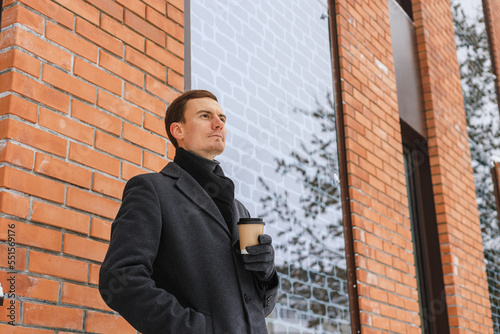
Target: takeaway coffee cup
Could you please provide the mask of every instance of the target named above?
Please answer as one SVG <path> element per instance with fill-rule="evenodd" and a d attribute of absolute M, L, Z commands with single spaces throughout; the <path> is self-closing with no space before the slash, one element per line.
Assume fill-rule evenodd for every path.
<path fill-rule="evenodd" d="M 263 234 L 264 230 L 264 226 L 265 224 L 261 218 L 241 218 L 238 223 L 239 234 L 241 254 L 248 254 L 245 248 L 248 246 L 251 246 L 259 244 L 258 239 L 259 235 Z"/>

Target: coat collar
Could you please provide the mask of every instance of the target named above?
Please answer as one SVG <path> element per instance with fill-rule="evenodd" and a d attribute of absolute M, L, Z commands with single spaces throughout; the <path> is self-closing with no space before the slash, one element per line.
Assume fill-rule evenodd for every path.
<path fill-rule="evenodd" d="M 188 198 L 197 206 L 201 209 L 217 222 L 225 231 L 230 238 L 234 239 L 227 226 L 222 215 L 214 202 L 206 192 L 195 179 L 174 162 L 169 162 L 161 171 L 161 173 L 167 176 L 177 180 L 174 185 Z M 234 207 L 234 201 L 233 204 L 233 212 L 235 212 Z M 235 226 L 234 221 L 232 226 Z"/>

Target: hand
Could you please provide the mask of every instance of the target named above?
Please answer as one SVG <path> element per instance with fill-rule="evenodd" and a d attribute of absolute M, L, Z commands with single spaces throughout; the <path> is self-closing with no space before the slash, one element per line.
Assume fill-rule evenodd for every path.
<path fill-rule="evenodd" d="M 266 234 L 263 234 L 258 237 L 259 244 L 252 246 L 247 246 L 246 249 L 248 253 L 242 255 L 244 264 L 244 268 L 248 270 L 253 272 L 255 276 L 259 281 L 264 282 L 270 280 L 275 272 L 274 255 L 274 250 L 272 244 L 272 237 Z"/>

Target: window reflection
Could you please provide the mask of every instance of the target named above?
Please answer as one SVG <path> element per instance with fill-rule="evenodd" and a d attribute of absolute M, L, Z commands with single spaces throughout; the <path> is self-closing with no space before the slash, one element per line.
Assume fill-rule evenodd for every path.
<path fill-rule="evenodd" d="M 228 117 L 228 134 L 226 151 L 219 159 L 224 169 L 236 184 L 237 196 L 252 213 L 263 216 L 266 221 L 266 232 L 273 236 L 280 279 L 279 301 L 272 315 L 267 318 L 269 333 L 350 333 L 349 311 L 341 204 L 339 196 L 338 166 L 328 22 L 327 0 L 283 1 L 196 0 L 191 2 L 191 88 L 209 89 L 217 95 Z"/>
<path fill-rule="evenodd" d="M 476 189 L 478 208 L 479 210 L 489 289 L 494 333 L 500 332 L 500 235 L 492 176 L 490 172 L 493 157 L 500 157 L 500 116 L 498 106 L 497 88 L 495 84 L 496 77 L 493 71 L 483 9 L 481 0 L 452 0 L 452 9 L 461 79 L 472 160 L 472 165 Z"/>

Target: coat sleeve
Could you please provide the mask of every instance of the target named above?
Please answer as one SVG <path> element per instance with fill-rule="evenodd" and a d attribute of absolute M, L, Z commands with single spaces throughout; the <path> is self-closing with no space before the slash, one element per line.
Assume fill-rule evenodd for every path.
<path fill-rule="evenodd" d="M 152 277 L 154 263 L 160 242 L 162 223 L 160 202 L 155 188 L 147 176 L 141 175 L 133 178 L 126 184 L 123 195 L 123 201 L 115 220 L 112 225 L 110 245 L 100 270 L 99 283 L 99 290 L 102 297 L 109 307 L 121 314 L 131 325 L 143 334 L 176 333 L 205 333 L 206 319 L 204 315 L 192 309 L 182 307 L 174 296 L 165 290 L 157 288 Z"/>
<path fill-rule="evenodd" d="M 277 295 L 279 283 L 279 279 L 276 270 L 271 279 L 267 282 L 261 282 L 257 281 L 257 286 L 259 290 L 259 294 L 263 302 L 264 311 L 264 315 L 267 317 L 273 310 L 275 306 L 277 299 Z"/>

